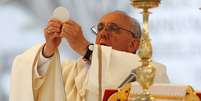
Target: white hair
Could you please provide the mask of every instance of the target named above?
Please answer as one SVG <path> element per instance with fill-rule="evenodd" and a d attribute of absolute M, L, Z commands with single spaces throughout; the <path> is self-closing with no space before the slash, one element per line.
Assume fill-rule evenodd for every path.
<path fill-rule="evenodd" d="M 134 18 L 130 17 L 133 24 L 132 29 L 132 30 L 134 33 L 134 35 L 135 37 L 140 39 L 141 38 L 142 30 L 141 32 L 141 27 L 138 21 Z"/>

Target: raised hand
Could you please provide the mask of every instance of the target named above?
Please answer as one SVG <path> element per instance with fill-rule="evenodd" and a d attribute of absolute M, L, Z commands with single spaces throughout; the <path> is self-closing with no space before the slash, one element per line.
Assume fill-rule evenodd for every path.
<path fill-rule="evenodd" d="M 48 22 L 48 24 L 46 28 L 44 30 L 44 34 L 46 41 L 46 42 L 43 52 L 46 57 L 48 57 L 54 54 L 61 42 L 61 37 L 60 37 L 62 25 L 62 22 L 56 19 L 50 19 Z"/>
<path fill-rule="evenodd" d="M 78 54 L 82 56 L 84 55 L 88 45 L 89 45 L 89 42 L 85 39 L 81 28 L 79 24 L 78 25 L 75 21 L 71 20 L 67 20 L 69 21 L 64 22 L 62 28 L 61 37 L 64 37 L 68 42 L 72 49 L 78 53 Z"/>

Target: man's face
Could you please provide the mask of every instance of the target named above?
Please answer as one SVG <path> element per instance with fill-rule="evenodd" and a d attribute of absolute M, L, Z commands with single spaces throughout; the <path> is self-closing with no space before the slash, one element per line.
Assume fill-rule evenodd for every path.
<path fill-rule="evenodd" d="M 130 49 L 130 44 L 136 44 L 131 41 L 136 40 L 136 38 L 134 38 L 131 32 L 130 32 L 133 26 L 132 25 L 132 21 L 131 23 L 128 17 L 122 14 L 116 13 L 111 13 L 102 17 L 99 22 L 97 26 L 98 32 L 97 30 L 96 44 L 104 45 L 106 46 L 110 46 L 114 49 L 122 51 L 131 52 L 133 52 L 134 51 Z M 136 50 L 135 48 L 134 50 Z M 129 31 L 126 31 L 127 30 Z"/>

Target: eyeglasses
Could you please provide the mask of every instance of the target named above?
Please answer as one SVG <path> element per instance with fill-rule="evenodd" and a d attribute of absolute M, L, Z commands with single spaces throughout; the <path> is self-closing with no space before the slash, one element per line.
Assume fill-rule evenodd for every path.
<path fill-rule="evenodd" d="M 91 28 L 91 30 L 96 36 L 98 32 L 101 32 L 105 27 L 105 31 L 106 30 L 112 33 L 112 32 L 116 32 L 114 33 L 119 32 L 119 30 L 123 30 L 128 32 L 132 34 L 133 37 L 136 37 L 134 32 L 128 30 L 118 26 L 117 24 L 113 23 L 103 24 L 105 23 L 100 23 L 97 25 L 93 25 Z"/>

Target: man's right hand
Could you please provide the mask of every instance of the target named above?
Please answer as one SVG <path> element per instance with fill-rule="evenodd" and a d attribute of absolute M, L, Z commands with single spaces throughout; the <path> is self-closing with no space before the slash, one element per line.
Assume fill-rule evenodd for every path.
<path fill-rule="evenodd" d="M 45 54 L 42 54 L 46 56 L 44 57 L 49 57 L 53 55 L 57 49 L 61 42 L 61 37 L 60 37 L 62 25 L 62 22 L 56 19 L 50 19 L 48 22 L 48 24 L 46 28 L 44 30 L 44 34 L 46 42 L 45 46 L 44 47 L 43 53 Z"/>

